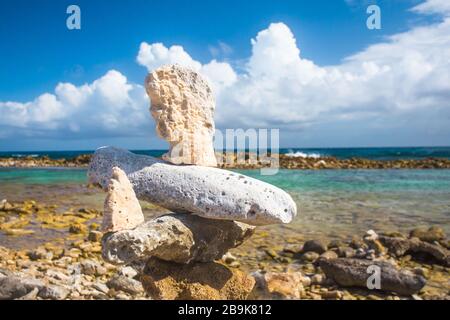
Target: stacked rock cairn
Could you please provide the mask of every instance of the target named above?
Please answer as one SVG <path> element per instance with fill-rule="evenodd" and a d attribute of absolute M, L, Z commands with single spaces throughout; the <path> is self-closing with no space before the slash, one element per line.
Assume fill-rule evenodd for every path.
<path fill-rule="evenodd" d="M 210 85 L 198 73 L 178 65 L 167 65 L 153 71 L 147 76 L 145 86 L 151 101 L 151 114 L 155 120 L 157 134 L 169 142 L 170 148 L 162 160 L 148 156 L 134 154 L 126 150 L 113 147 L 102 147 L 95 152 L 88 171 L 89 180 L 107 190 L 102 228 L 105 233 L 102 240 L 102 256 L 107 262 L 118 265 L 131 265 L 139 271 L 140 280 L 151 299 L 246 299 L 256 283 L 252 276 L 218 262 L 227 251 L 240 245 L 254 233 L 255 226 L 291 222 L 297 211 L 295 202 L 286 192 L 274 186 L 235 172 L 215 168 L 217 163 L 213 147 L 215 101 Z M 144 222 L 144 216 L 138 199 L 152 203 L 171 211 Z"/>

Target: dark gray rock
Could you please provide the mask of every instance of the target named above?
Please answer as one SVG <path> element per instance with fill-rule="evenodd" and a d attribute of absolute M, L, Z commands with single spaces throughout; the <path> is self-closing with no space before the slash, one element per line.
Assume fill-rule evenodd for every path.
<path fill-rule="evenodd" d="M 319 254 L 321 254 L 328 250 L 327 244 L 323 241 L 319 240 L 308 240 L 310 241 L 306 241 L 303 247 L 303 252 L 315 252 Z"/>
<path fill-rule="evenodd" d="M 388 262 L 380 261 L 373 261 L 357 259 L 337 258 L 339 259 L 319 259 L 319 264 L 326 276 L 342 286 L 349 287 L 359 287 L 369 289 L 367 285 L 367 280 L 373 273 L 367 269 L 374 265 L 380 268 L 380 290 L 384 291 L 395 292 L 401 295 L 411 295 L 421 290 L 426 285 L 426 279 L 421 276 L 402 270 L 398 270 L 395 266 Z"/>
<path fill-rule="evenodd" d="M 4 300 L 15 299 L 25 296 L 35 288 L 41 290 L 46 284 L 42 281 L 37 279 L 27 278 L 20 275 L 8 275 L 10 276 L 0 277 L 0 300 Z"/>
<path fill-rule="evenodd" d="M 111 289 L 113 289 L 117 291 L 122 291 L 129 294 L 134 295 L 141 293 L 144 291 L 141 282 L 125 276 L 116 275 L 107 282 L 107 286 Z"/>
<path fill-rule="evenodd" d="M 406 253 L 425 254 L 432 256 L 439 263 L 446 266 L 450 266 L 450 251 L 442 246 L 429 243 L 421 240 L 417 238 L 405 239 L 407 238 L 394 237 L 380 236 L 379 239 L 384 246 L 387 247 L 389 251 L 397 256 L 402 256 L 406 254 Z"/>

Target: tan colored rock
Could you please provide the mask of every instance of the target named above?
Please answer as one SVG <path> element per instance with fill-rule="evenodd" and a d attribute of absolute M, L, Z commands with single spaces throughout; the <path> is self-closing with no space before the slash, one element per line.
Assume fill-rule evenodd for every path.
<path fill-rule="evenodd" d="M 255 278 L 257 283 L 256 290 L 258 296 L 264 299 L 300 299 L 302 294 L 304 291 L 304 284 L 307 281 L 311 282 L 309 278 L 305 277 L 299 272 L 271 272 L 263 273 L 259 271 L 252 274 Z"/>
<path fill-rule="evenodd" d="M 166 65 L 150 73 L 146 79 L 146 90 L 151 100 L 151 113 L 156 122 L 156 130 L 159 136 L 170 143 L 169 152 L 163 155 L 163 159 L 175 164 L 191 164 L 216 167 L 217 163 L 213 146 L 213 137 L 215 128 L 214 121 L 215 100 L 210 85 L 196 72 L 178 65 Z"/>
<path fill-rule="evenodd" d="M 119 167 L 114 167 L 112 170 L 112 174 L 108 189 L 108 193 L 104 205 L 104 212 L 101 230 L 104 232 L 117 232 L 117 231 L 133 229 L 144 222 L 144 218 L 141 207 L 132 186 L 125 173 Z"/>
<path fill-rule="evenodd" d="M 209 262 L 220 258 L 230 249 L 238 246 L 252 235 L 255 227 L 238 222 L 203 218 L 196 215 L 182 214 L 168 214 L 148 221 L 131 230 L 126 230 L 107 235 L 102 239 L 102 255 L 105 260 L 113 264 L 128 264 L 135 261 L 144 260 L 153 257 L 168 261 L 180 263 L 201 262 Z"/>
<path fill-rule="evenodd" d="M 141 280 L 145 290 L 153 299 L 166 300 L 239 300 L 246 299 L 254 287 L 255 282 L 254 278 L 239 270 L 230 268 L 217 262 L 195 263 L 184 265 L 171 262 L 167 262 L 153 258 L 148 261 L 143 273 Z"/>

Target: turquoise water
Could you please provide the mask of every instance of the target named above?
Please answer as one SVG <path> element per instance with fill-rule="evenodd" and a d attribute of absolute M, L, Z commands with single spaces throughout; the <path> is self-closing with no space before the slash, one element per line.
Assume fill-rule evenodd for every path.
<path fill-rule="evenodd" d="M 307 237 L 335 237 L 364 232 L 369 229 L 380 231 L 407 231 L 415 227 L 437 225 L 442 227 L 450 234 L 450 170 L 320 170 L 316 171 L 283 169 L 275 176 L 261 176 L 258 170 L 236 170 L 242 173 L 275 185 L 287 191 L 297 203 L 299 213 L 292 224 L 284 226 L 267 226 L 274 234 L 274 239 L 286 237 L 290 234 L 301 234 Z M 6 198 L 11 201 L 20 201 L 30 199 L 71 207 L 81 207 L 88 206 L 101 209 L 104 197 L 102 191 L 85 188 L 87 181 L 85 169 L 59 169 L 0 169 L 0 199 Z"/>
<path fill-rule="evenodd" d="M 282 154 L 288 154 L 296 156 L 327 157 L 327 156 L 334 157 L 341 159 L 348 159 L 354 157 L 378 160 L 411 159 L 420 159 L 432 157 L 445 158 L 450 158 L 450 147 L 372 147 L 370 148 L 282 148 L 278 151 Z M 79 150 L 77 151 L 14 151 L 12 152 L 0 151 L 0 157 L 19 157 L 30 156 L 35 157 L 44 156 L 48 156 L 53 159 L 63 158 L 70 159 L 82 154 L 90 154 L 94 152 L 93 150 Z M 142 154 L 159 157 L 168 150 L 133 150 L 134 153 Z"/>

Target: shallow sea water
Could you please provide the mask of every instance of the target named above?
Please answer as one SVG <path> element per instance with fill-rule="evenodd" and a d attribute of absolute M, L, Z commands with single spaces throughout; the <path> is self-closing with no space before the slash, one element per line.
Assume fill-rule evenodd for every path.
<path fill-rule="evenodd" d="M 261 227 L 270 234 L 270 241 L 275 246 L 297 239 L 326 238 L 324 239 L 348 238 L 355 234 L 362 235 L 366 230 L 373 229 L 378 232 L 383 231 L 408 231 L 416 227 L 438 225 L 450 234 L 450 170 L 320 170 L 316 171 L 302 170 L 281 170 L 274 176 L 261 176 L 259 170 L 235 170 L 242 173 L 275 185 L 287 191 L 296 201 L 299 212 L 293 223 L 286 225 L 276 225 Z M 62 211 L 72 208 L 95 208 L 101 210 L 105 194 L 99 190 L 86 187 L 87 181 L 85 169 L 48 168 L 44 169 L 0 169 L 0 198 L 15 202 L 31 199 L 48 204 L 57 204 Z M 3 236 L 0 230 L 0 245 L 19 247 L 35 244 L 53 237 L 59 237 L 63 234 L 48 234 L 43 232 L 37 232 L 33 235 L 17 238 Z M 142 202 L 147 217 L 161 214 L 161 210 Z"/>

